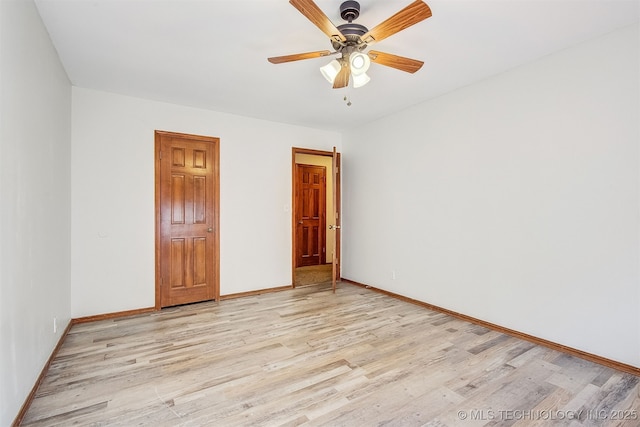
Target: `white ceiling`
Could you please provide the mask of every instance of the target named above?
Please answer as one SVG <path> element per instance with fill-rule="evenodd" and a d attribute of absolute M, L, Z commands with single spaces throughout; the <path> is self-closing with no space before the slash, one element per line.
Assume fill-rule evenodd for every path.
<path fill-rule="evenodd" d="M 267 57 L 320 50 L 332 50 L 327 37 L 286 0 L 36 0 L 36 4 L 73 85 L 320 129 L 339 130 L 360 125 L 578 43 L 640 21 L 639 0 L 426 0 L 433 13 L 432 17 L 370 47 L 378 50 L 425 61 L 423 68 L 413 75 L 374 63 L 369 71 L 371 82 L 362 88 L 333 89 L 318 71 L 328 61 L 327 57 L 275 65 L 268 62 Z M 409 4 L 413 0 L 360 0 L 361 14 L 356 22 L 371 28 Z M 344 23 L 339 16 L 340 0 L 315 0 L 318 5 L 336 26 Z M 353 103 L 347 107 L 345 96 Z"/>

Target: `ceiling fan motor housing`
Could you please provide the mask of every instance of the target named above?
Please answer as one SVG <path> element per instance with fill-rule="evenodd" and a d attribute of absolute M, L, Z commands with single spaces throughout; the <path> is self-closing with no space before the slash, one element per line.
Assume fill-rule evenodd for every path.
<path fill-rule="evenodd" d="M 340 9 L 340 16 L 349 23 L 358 18 L 360 11 L 360 4 L 356 1 L 351 0 L 347 0 L 341 4 Z"/>
<path fill-rule="evenodd" d="M 367 45 L 362 43 L 360 37 L 368 32 L 368 28 L 362 25 L 351 22 L 358 18 L 360 13 L 360 5 L 357 1 L 347 0 L 340 5 L 340 15 L 347 23 L 338 26 L 339 31 L 344 35 L 347 40 L 346 42 L 346 46 L 357 46 L 359 51 L 360 50 L 364 49 Z M 341 51 L 345 46 L 338 43 L 333 43 L 334 48 L 338 51 Z"/>

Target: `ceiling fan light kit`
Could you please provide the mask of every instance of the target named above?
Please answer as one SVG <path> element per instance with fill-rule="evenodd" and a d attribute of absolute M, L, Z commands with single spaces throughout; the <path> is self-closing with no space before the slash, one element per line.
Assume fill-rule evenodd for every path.
<path fill-rule="evenodd" d="M 350 54 L 350 63 L 352 75 L 358 75 L 366 73 L 370 65 L 370 60 L 369 56 L 358 52 Z"/>
<path fill-rule="evenodd" d="M 322 75 L 336 88 L 342 88 L 348 86 L 350 77 L 353 81 L 353 87 L 358 88 L 368 83 L 370 79 L 366 72 L 372 62 L 394 68 L 405 72 L 414 73 L 422 67 L 423 62 L 417 60 L 377 51 L 364 52 L 368 45 L 382 40 L 419 22 L 432 16 L 429 6 L 421 0 L 416 0 L 412 3 L 375 27 L 371 31 L 362 25 L 352 22 L 360 16 L 360 6 L 357 1 L 349 0 L 343 2 L 340 7 L 340 15 L 347 23 L 336 27 L 312 0 L 290 0 L 289 2 L 322 31 L 327 35 L 335 51 L 319 51 L 268 58 L 269 62 L 276 64 L 337 54 L 342 56 L 320 68 Z"/>
<path fill-rule="evenodd" d="M 335 59 L 330 62 L 324 66 L 320 68 L 322 74 L 329 83 L 333 84 L 334 80 L 338 74 L 342 66 L 338 60 Z"/>
<path fill-rule="evenodd" d="M 357 75 L 353 75 L 353 87 L 356 88 L 362 87 L 370 81 L 370 77 L 365 73 L 364 73 Z"/>

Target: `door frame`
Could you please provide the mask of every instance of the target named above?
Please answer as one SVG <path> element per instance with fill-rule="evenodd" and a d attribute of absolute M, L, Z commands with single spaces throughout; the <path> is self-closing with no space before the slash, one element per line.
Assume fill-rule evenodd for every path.
<path fill-rule="evenodd" d="M 214 301 L 220 302 L 220 208 L 219 204 L 220 198 L 220 166 L 219 168 L 220 139 L 216 137 L 180 133 L 167 131 L 155 130 L 154 134 L 155 144 L 154 148 L 155 176 L 155 199 L 154 203 L 155 217 L 155 310 L 161 310 L 161 264 L 160 260 L 161 250 L 161 208 L 160 204 L 161 172 L 161 136 L 177 137 L 202 142 L 212 143 L 214 148 L 213 172 L 214 178 L 213 200 L 214 208 L 213 214 L 214 242 Z"/>
<path fill-rule="evenodd" d="M 297 207 L 296 202 L 297 187 L 296 170 L 296 154 L 303 154 L 333 158 L 335 152 L 297 147 L 292 147 L 291 170 L 292 188 L 291 231 L 292 246 L 291 261 L 291 283 L 293 288 L 295 288 L 295 278 L 297 246 L 296 239 L 296 220 L 295 216 Z M 339 211 L 340 207 L 341 185 L 340 178 L 333 183 L 334 192 L 339 202 L 333 207 Z M 340 278 L 340 248 L 336 246 L 334 258 L 337 258 L 337 270 L 334 276 Z M 332 167 L 332 171 L 327 171 L 327 175 L 331 174 L 336 175 Z M 326 226 L 326 205 L 325 207 L 325 228 Z M 339 240 L 336 240 L 336 244 L 339 245 Z M 338 157 L 341 154 L 337 153 Z"/>

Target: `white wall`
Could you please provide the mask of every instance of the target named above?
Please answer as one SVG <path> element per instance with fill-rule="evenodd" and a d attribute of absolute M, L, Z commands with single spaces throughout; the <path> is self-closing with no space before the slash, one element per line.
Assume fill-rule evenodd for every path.
<path fill-rule="evenodd" d="M 71 129 L 71 87 L 32 1 L 20 0 L 1 0 L 0 6 L 0 260 L 0 426 L 10 425 L 26 398 L 70 319 L 70 151 Z M 53 317 L 57 318 L 58 332 L 53 332 Z"/>
<path fill-rule="evenodd" d="M 220 181 L 221 295 L 291 285 L 291 148 L 295 146 L 326 150 L 341 144 L 339 134 L 117 95 L 73 87 L 72 180 L 72 317 L 78 317 L 154 306 L 155 278 L 154 255 L 154 129 L 220 137 Z"/>
<path fill-rule="evenodd" d="M 601 356 L 640 367 L 639 184 L 640 107 L 638 26 L 632 26 L 549 56 L 344 134 L 343 277 L 384 289 Z"/>

